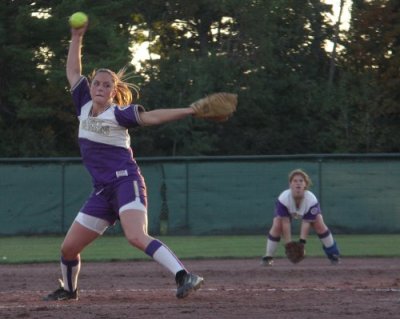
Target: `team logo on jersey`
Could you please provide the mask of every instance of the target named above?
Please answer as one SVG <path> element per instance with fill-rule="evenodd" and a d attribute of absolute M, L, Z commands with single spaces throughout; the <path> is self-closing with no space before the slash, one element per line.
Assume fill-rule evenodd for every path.
<path fill-rule="evenodd" d="M 291 213 L 292 218 L 297 219 L 301 218 L 302 216 L 303 215 L 299 212 L 295 212 Z"/>
<path fill-rule="evenodd" d="M 110 126 L 104 125 L 104 121 L 100 120 L 101 119 L 93 118 L 90 117 L 81 121 L 81 128 L 84 130 L 96 133 L 107 136 L 111 135 L 110 134 Z"/>

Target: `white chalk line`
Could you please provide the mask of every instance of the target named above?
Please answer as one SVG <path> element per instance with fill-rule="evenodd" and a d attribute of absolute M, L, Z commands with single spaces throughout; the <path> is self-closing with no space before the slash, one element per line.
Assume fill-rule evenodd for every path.
<path fill-rule="evenodd" d="M 348 291 L 363 292 L 400 292 L 400 288 L 335 288 L 301 287 L 293 288 L 289 287 L 275 288 L 238 288 L 234 287 L 230 288 L 213 288 L 203 287 L 199 289 L 202 291 L 219 292 L 229 291 L 238 292 L 283 292 L 315 291 L 322 292 Z M 159 292 L 174 291 L 177 289 L 171 288 L 132 288 L 130 289 L 113 289 L 111 290 L 118 293 L 135 292 Z M 25 295 L 36 294 L 45 294 L 49 292 L 47 291 L 18 290 L 15 290 L 13 291 L 0 291 L 0 295 L 7 295 L 11 293 L 14 295 L 17 294 Z M 104 291 L 110 292 L 109 289 L 79 289 L 79 293 L 89 294 L 96 293 L 100 293 Z"/>
<path fill-rule="evenodd" d="M 226 292 L 245 292 L 249 293 L 270 292 L 301 292 L 305 291 L 328 292 L 335 292 L 348 291 L 364 293 L 376 292 L 383 293 L 400 293 L 400 288 L 323 288 L 301 287 L 296 288 L 202 288 L 198 291 L 208 292 L 217 292 L 221 293 Z M 152 292 L 150 293 L 165 292 L 175 292 L 175 289 L 152 288 L 154 289 L 114 289 L 114 293 L 125 293 L 130 292 L 141 293 Z M 41 291 L 32 291 L 21 290 L 15 291 L 0 292 L 0 299 L 2 295 L 7 295 L 11 293 L 15 295 L 44 295 L 49 292 Z M 45 307 L 50 309 L 70 306 L 70 302 L 53 302 L 43 301 L 42 305 L 36 305 L 35 308 Z M 10 301 L 9 304 L 0 305 L 0 309 L 30 308 L 29 305 L 20 304 L 21 300 L 17 305 L 15 301 Z M 87 294 L 100 294 L 104 291 L 110 292 L 110 290 L 98 289 L 94 289 L 90 290 L 86 289 L 80 289 L 79 291 L 81 296 Z M 39 298 L 37 301 L 41 301 Z M 28 301 L 32 303 L 32 300 Z"/>

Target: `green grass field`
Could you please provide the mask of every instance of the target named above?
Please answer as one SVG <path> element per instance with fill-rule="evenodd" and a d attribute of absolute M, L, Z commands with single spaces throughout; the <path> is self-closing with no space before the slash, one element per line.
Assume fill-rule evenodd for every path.
<path fill-rule="evenodd" d="M 218 258 L 260 258 L 265 252 L 266 236 L 243 236 L 162 236 L 157 238 L 166 243 L 181 259 Z M 63 239 L 63 236 L 33 236 L 25 237 L 19 236 L 17 237 L 0 237 L 0 264 L 13 263 L 55 262 L 59 260 L 59 249 Z M 399 257 L 400 235 L 337 235 L 335 238 L 341 250 L 342 257 Z M 130 246 L 124 237 L 120 236 L 106 235 L 93 242 L 82 254 L 82 258 L 86 261 L 106 261 L 150 259 L 144 253 Z M 319 239 L 312 234 L 308 240 L 306 248 L 307 256 L 313 257 L 324 256 Z M 283 243 L 278 248 L 277 257 L 284 256 Z"/>

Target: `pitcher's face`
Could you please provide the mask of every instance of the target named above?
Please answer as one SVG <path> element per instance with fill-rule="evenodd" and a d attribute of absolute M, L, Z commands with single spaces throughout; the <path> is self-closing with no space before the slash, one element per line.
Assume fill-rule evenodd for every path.
<path fill-rule="evenodd" d="M 108 106 L 112 104 L 115 94 L 115 89 L 113 81 L 112 76 L 106 72 L 98 72 L 93 79 L 91 84 L 90 91 L 91 97 L 94 103 L 100 106 Z"/>

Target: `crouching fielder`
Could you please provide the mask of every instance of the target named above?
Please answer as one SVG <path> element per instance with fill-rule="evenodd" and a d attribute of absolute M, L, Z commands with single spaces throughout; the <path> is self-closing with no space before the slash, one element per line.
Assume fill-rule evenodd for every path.
<path fill-rule="evenodd" d="M 338 247 L 330 231 L 323 220 L 319 203 L 315 195 L 307 189 L 312 185 L 311 180 L 307 173 L 300 169 L 296 169 L 289 173 L 289 188 L 281 193 L 276 202 L 273 223 L 268 235 L 266 247 L 266 254 L 262 259 L 261 264 L 267 266 L 273 265 L 274 256 L 282 235 L 286 244 L 292 241 L 291 236 L 291 225 L 292 219 L 301 219 L 300 242 L 305 245 L 311 226 L 315 231 L 322 243 L 324 252 L 333 265 L 340 262 L 340 255 Z"/>

